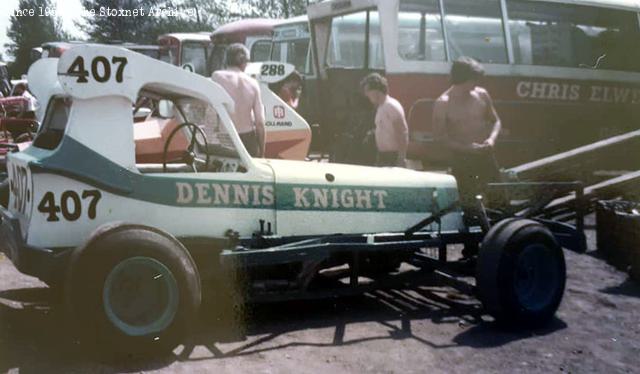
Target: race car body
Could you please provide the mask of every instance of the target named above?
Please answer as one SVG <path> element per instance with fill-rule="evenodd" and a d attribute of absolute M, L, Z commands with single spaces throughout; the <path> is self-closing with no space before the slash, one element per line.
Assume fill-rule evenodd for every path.
<path fill-rule="evenodd" d="M 22 152 L 11 155 L 8 168 L 12 191 L 5 223 L 17 222 L 14 235 L 21 245 L 53 251 L 81 246 L 95 229 L 110 222 L 143 222 L 168 232 L 178 238 L 200 237 L 221 238 L 230 229 L 246 237 L 257 231 L 261 220 L 270 224 L 274 233 L 280 235 L 315 235 L 403 230 L 437 208 L 450 205 L 457 200 L 456 183 L 451 176 L 398 169 L 367 168 L 354 166 L 250 158 L 227 114 L 234 104 L 221 87 L 210 80 L 124 49 L 104 46 L 77 46 L 58 59 L 39 60 L 33 68 L 33 85 L 47 81 L 51 86 L 35 88 L 43 95 L 43 103 L 48 103 L 42 130 L 31 147 Z M 131 106 L 141 93 L 161 100 L 172 99 L 177 110 L 166 117 L 180 124 L 199 119 L 210 144 L 197 143 L 196 151 L 209 147 L 208 164 L 197 166 L 199 172 L 194 172 L 191 166 L 167 157 L 165 169 L 160 164 L 136 163 Z M 460 216 L 450 215 L 445 225 L 449 230 L 461 227 Z M 81 60 L 88 67 L 99 66 L 88 73 L 79 68 Z M 175 133 L 184 138 L 193 138 L 186 128 Z M 166 150 L 177 140 L 177 136 L 166 143 Z M 21 253 L 15 252 L 10 257 L 19 258 Z M 191 140 L 180 144 L 185 148 Z"/>

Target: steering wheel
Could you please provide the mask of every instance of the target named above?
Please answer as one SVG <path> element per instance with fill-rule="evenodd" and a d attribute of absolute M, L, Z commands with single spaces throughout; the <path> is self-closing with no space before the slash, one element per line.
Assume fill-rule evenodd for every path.
<path fill-rule="evenodd" d="M 187 164 L 190 165 L 195 173 L 202 172 L 206 172 L 209 168 L 210 159 L 209 150 L 209 143 L 206 134 L 200 127 L 193 123 L 185 122 L 176 127 L 170 134 L 164 145 L 163 156 L 163 172 L 166 173 L 167 169 L 167 155 L 169 146 L 175 135 L 182 129 L 186 127 L 190 128 L 192 137 L 189 145 L 187 148 L 186 153 L 183 157 L 183 161 Z M 197 144 L 196 138 L 199 133 L 203 137 L 205 152 L 204 169 L 200 171 L 197 166 L 198 162 L 204 161 L 196 157 L 195 148 Z"/>

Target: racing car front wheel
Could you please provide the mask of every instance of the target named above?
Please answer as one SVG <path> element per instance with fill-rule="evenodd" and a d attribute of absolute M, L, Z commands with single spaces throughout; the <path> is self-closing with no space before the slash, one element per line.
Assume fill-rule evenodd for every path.
<path fill-rule="evenodd" d="M 158 230 L 138 225 L 117 225 L 100 228 L 84 246 L 76 249 L 71 258 L 67 284 L 67 305 L 71 313 L 73 326 L 77 327 L 81 339 L 90 343 L 97 343 L 100 352 L 114 354 L 118 358 L 122 355 L 143 355 L 167 353 L 181 343 L 196 317 L 201 300 L 200 280 L 195 263 L 181 243 L 169 235 Z"/>
<path fill-rule="evenodd" d="M 507 219 L 493 226 L 483 240 L 478 257 L 476 273 L 476 278 L 478 295 L 486 310 L 500 322 L 513 327 L 536 327 L 548 322 L 555 314 L 563 297 L 566 280 L 566 266 L 563 252 L 553 235 L 545 226 L 538 222 L 526 219 Z"/>

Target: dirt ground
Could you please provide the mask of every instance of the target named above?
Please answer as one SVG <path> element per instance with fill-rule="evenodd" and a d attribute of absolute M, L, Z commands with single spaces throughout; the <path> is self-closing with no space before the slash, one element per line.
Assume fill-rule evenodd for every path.
<path fill-rule="evenodd" d="M 585 373 L 589 372 L 640 373 L 640 285 L 629 280 L 627 275 L 610 267 L 593 252 L 581 255 L 567 251 L 568 282 L 564 300 L 555 320 L 545 329 L 517 332 L 500 329 L 481 313 L 478 305 L 453 298 L 437 285 L 416 289 L 381 292 L 346 299 L 274 304 L 251 307 L 249 319 L 240 328 L 218 320 L 213 312 L 205 318 L 192 346 L 178 347 L 172 356 L 150 362 L 122 362 L 115 365 L 94 360 L 95 355 L 67 336 L 62 309 L 53 294 L 41 282 L 18 273 L 6 258 L 0 258 L 0 372 L 88 372 L 99 373 L 122 372 L 170 372 L 333 373 L 390 372 L 406 373 L 555 372 Z M 595 247 L 594 233 L 589 231 L 590 249 Z"/>

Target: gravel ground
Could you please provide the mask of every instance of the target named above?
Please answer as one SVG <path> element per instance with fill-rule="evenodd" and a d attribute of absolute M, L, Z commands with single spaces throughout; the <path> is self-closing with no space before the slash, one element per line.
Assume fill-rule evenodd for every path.
<path fill-rule="evenodd" d="M 555 320 L 544 329 L 518 332 L 502 330 L 481 313 L 475 301 L 457 297 L 437 285 L 417 289 L 381 292 L 346 299 L 253 306 L 246 322 L 236 325 L 215 316 L 213 304 L 204 310 L 205 317 L 193 345 L 178 347 L 172 356 L 148 362 L 123 361 L 117 364 L 108 364 L 94 358 L 96 352 L 89 352 L 67 335 L 59 299 L 38 280 L 19 274 L 5 257 L 0 257 L 0 371 L 47 372 L 183 372 L 322 373 L 397 372 L 401 373 L 558 372 L 582 373 L 587 372 L 627 373 L 640 372 L 640 285 L 599 259 L 596 252 L 580 255 L 567 251 L 568 282 L 564 300 Z M 590 248 L 594 249 L 594 234 L 589 231 Z"/>

